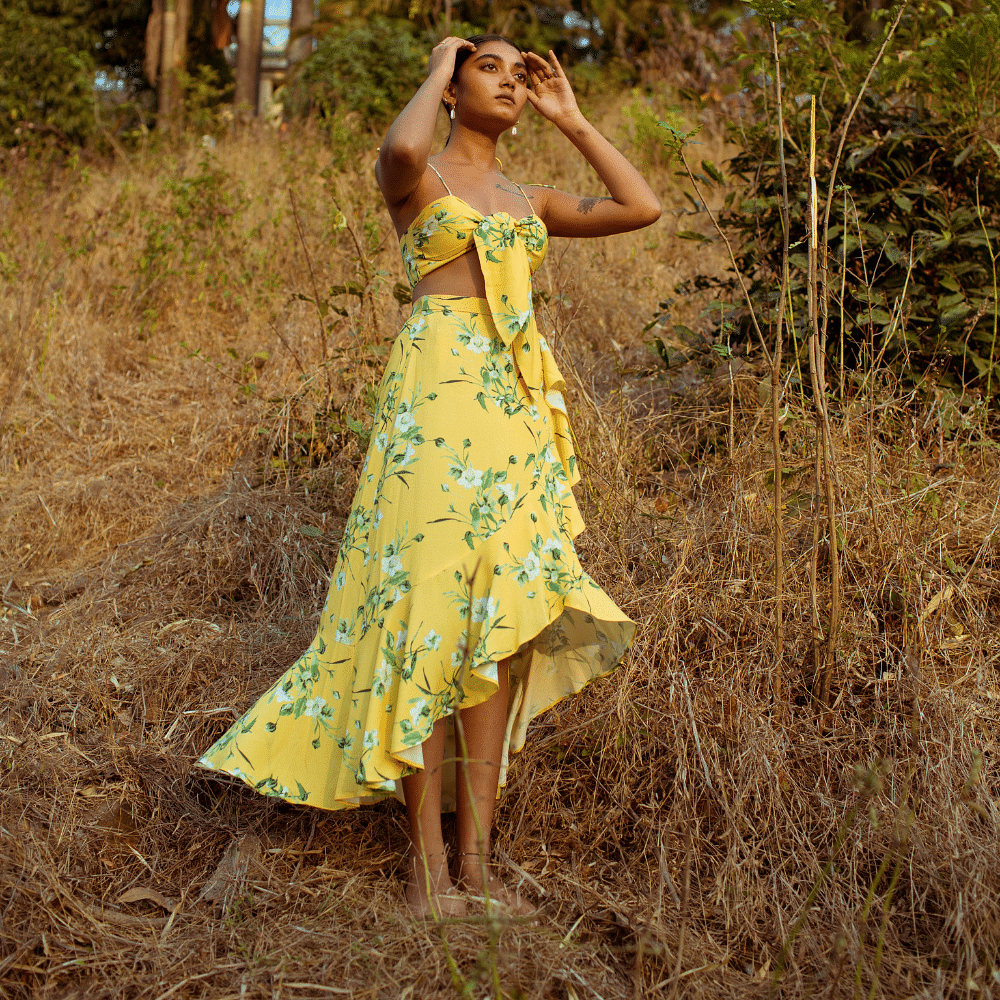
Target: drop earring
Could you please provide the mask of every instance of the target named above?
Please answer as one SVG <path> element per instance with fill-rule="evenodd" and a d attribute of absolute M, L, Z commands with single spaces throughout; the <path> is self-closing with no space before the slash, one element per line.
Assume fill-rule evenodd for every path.
<path fill-rule="evenodd" d="M 450 106 L 449 113 L 450 119 L 454 120 L 455 116 L 455 110 L 454 106 Z"/>
<path fill-rule="evenodd" d="M 511 130 L 511 135 L 516 137 L 517 133 L 517 123 L 515 123 Z"/>

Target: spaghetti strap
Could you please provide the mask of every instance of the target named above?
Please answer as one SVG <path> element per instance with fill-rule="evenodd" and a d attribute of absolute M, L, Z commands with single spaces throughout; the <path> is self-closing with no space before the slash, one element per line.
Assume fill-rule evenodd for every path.
<path fill-rule="evenodd" d="M 453 195 L 448 185 L 442 176 L 436 168 L 428 161 L 427 165 L 431 168 L 438 177 L 442 184 L 445 188 L 449 196 L 453 196 Z"/>
<path fill-rule="evenodd" d="M 525 200 L 528 205 L 529 211 L 532 214 L 534 214 L 534 208 L 531 203 L 520 184 L 517 184 L 517 182 L 513 182 L 518 189 L 521 193 Z"/>

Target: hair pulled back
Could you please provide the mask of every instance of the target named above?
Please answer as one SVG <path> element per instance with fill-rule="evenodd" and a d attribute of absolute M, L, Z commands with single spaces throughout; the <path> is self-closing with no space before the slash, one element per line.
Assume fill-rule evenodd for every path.
<path fill-rule="evenodd" d="M 488 34 L 471 35 L 467 40 L 478 48 L 484 43 L 491 42 L 502 42 L 514 48 L 519 54 L 521 50 L 518 45 L 506 37 L 499 34 Z M 452 78 L 452 82 L 457 85 L 461 67 L 474 53 L 468 49 L 463 48 L 456 53 L 454 70 Z"/>

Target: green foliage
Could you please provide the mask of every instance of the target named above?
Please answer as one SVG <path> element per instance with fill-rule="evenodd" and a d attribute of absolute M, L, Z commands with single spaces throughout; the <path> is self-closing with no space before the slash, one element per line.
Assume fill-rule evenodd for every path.
<path fill-rule="evenodd" d="M 141 315 L 146 329 L 154 325 L 161 309 L 181 293 L 190 298 L 207 300 L 217 309 L 241 307 L 256 294 L 265 294 L 269 289 L 256 239 L 260 228 L 247 225 L 246 215 L 251 201 L 242 184 L 231 177 L 206 153 L 195 173 L 166 178 L 157 194 L 140 214 L 145 243 L 134 267 L 133 284 L 127 291 L 129 308 Z M 124 203 L 121 209 L 127 213 L 131 209 Z"/>
<path fill-rule="evenodd" d="M 831 292 L 827 330 L 832 363 L 849 369 L 886 363 L 914 383 L 931 374 L 936 383 L 961 391 L 972 386 L 989 393 L 997 391 L 997 254 L 1000 250 L 1000 157 L 995 143 L 1000 77 L 1000 4 L 991 0 L 974 15 L 955 17 L 946 3 L 923 5 L 904 17 L 891 51 L 874 75 L 847 133 L 830 213 L 828 286 Z M 807 283 L 809 95 L 817 95 L 817 181 L 822 212 L 843 123 L 868 71 L 881 37 L 867 47 L 847 38 L 847 26 L 831 5 L 780 27 L 790 222 L 788 325 L 802 365 L 807 324 Z M 746 195 L 722 213 L 721 220 L 736 245 L 739 268 L 752 279 L 751 294 L 763 323 L 773 324 L 776 316 L 783 236 L 772 57 L 767 33 L 743 39 L 744 81 L 753 111 L 740 125 L 744 150 L 731 161 L 731 169 L 745 186 Z M 719 290 L 739 301 L 734 277 Z M 745 312 L 741 323 L 744 339 L 751 340 L 749 318 Z M 702 175 L 701 182 L 712 185 L 716 178 Z"/>
<path fill-rule="evenodd" d="M 95 67 L 94 51 L 97 39 L 87 17 L 90 5 L 86 0 L 8 0 L 0 10 L 0 147 L 20 144 L 34 137 L 52 138 L 67 146 L 81 143 L 92 133 L 94 126 L 93 84 Z"/>
<path fill-rule="evenodd" d="M 417 39 L 412 23 L 405 20 L 375 17 L 368 23 L 357 22 L 332 30 L 323 36 L 314 52 L 303 65 L 288 98 L 293 110 L 317 113 L 320 117 L 332 119 L 353 112 L 370 128 L 378 130 L 402 108 L 425 78 L 430 45 L 426 39 Z"/>

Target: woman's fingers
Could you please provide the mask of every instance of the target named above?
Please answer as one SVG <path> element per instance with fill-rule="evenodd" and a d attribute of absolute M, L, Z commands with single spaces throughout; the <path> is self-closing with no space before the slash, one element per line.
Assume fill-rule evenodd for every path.
<path fill-rule="evenodd" d="M 554 53 L 550 49 L 548 60 L 532 52 L 522 52 L 528 71 L 531 82 L 536 89 L 547 82 L 552 81 L 565 80 L 565 74 Z"/>

